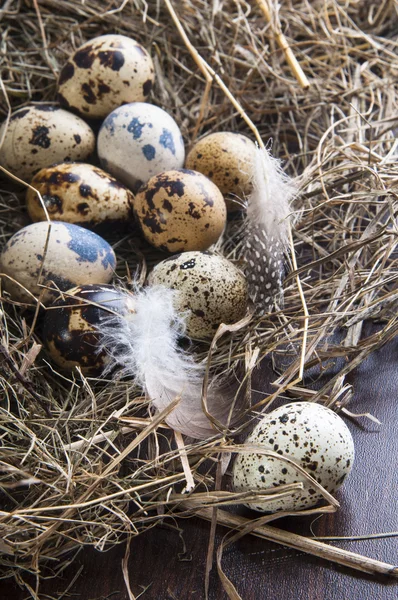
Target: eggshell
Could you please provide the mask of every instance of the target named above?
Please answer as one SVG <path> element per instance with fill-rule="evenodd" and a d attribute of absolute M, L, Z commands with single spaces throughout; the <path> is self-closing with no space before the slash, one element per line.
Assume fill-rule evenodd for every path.
<path fill-rule="evenodd" d="M 154 69 L 152 60 L 146 49 L 133 39 L 122 35 L 109 34 L 94 38 L 81 46 L 69 59 L 62 69 L 58 80 L 59 100 L 64 106 L 77 110 L 84 116 L 95 118 L 103 118 L 116 108 L 126 103 L 146 100 L 152 88 L 154 77 Z"/>
<path fill-rule="evenodd" d="M 91 155 L 95 147 L 95 137 L 91 128 L 79 117 L 58 107 L 40 104 L 22 108 L 13 113 L 6 129 L 6 122 L 3 123 L 0 129 L 0 140 L 5 130 L 6 132 L 4 142 L 0 150 L 0 164 L 13 174 L 25 181 L 29 182 L 34 174 L 43 167 L 47 167 L 55 163 L 84 160 Z"/>
<path fill-rule="evenodd" d="M 42 169 L 34 176 L 31 185 L 41 193 L 44 204 L 48 212 L 50 219 L 63 221 L 89 227 L 93 227 L 106 224 L 111 225 L 122 222 L 127 222 L 131 216 L 131 208 L 134 201 L 134 195 L 128 189 L 111 176 L 95 166 L 84 163 L 62 163 L 55 166 Z M 40 221 L 47 219 L 38 195 L 32 189 L 28 189 L 26 196 L 28 213 L 33 221 Z"/>
<path fill-rule="evenodd" d="M 232 211 L 242 207 L 242 201 L 252 190 L 253 171 L 256 146 L 248 137 L 241 134 L 228 131 L 223 131 L 207 135 L 194 144 L 187 156 L 185 164 L 186 168 L 198 171 L 210 178 L 227 198 L 227 210 Z"/>
<path fill-rule="evenodd" d="M 108 354 L 101 346 L 101 339 L 98 329 L 106 318 L 112 318 L 112 313 L 125 314 L 134 310 L 133 296 L 110 285 L 102 284 L 92 284 L 79 286 L 68 291 L 57 299 L 47 310 L 43 325 L 42 339 L 49 355 L 54 362 L 63 369 L 71 370 L 78 365 L 84 374 L 98 374 L 103 370 L 108 361 Z"/>
<path fill-rule="evenodd" d="M 42 303 L 49 303 L 59 294 L 58 290 L 65 291 L 77 285 L 92 283 L 108 283 L 113 275 L 116 263 L 115 255 L 110 245 L 97 234 L 76 225 L 54 221 L 51 225 L 47 249 L 45 253 L 49 222 L 41 222 L 28 225 L 13 235 L 3 249 L 0 258 L 1 273 L 9 276 L 17 282 L 16 284 L 7 277 L 2 277 L 2 284 L 14 300 L 31 303 L 35 300 L 22 288 L 24 287 L 37 299 L 43 291 Z M 39 277 L 41 284 L 57 289 L 51 291 L 39 286 Z"/>
<path fill-rule="evenodd" d="M 212 338 L 219 325 L 223 323 L 229 324 L 237 321 L 246 315 L 248 297 L 247 292 L 247 282 L 242 272 L 231 262 L 227 259 L 218 255 L 205 252 L 192 251 L 179 254 L 166 259 L 155 266 L 148 278 L 148 284 L 153 286 L 160 285 L 179 291 L 175 298 L 175 307 L 178 312 L 186 314 L 186 331 L 189 336 L 196 339 L 207 339 Z"/>
<path fill-rule="evenodd" d="M 332 494 L 341 486 L 352 467 L 354 456 L 354 444 L 349 430 L 343 420 L 333 411 L 319 404 L 307 402 L 298 402 L 285 405 L 264 416 L 244 443 L 273 451 L 294 461 L 327 490 Z M 312 507 L 322 500 L 322 496 L 315 488 L 294 466 L 276 458 L 253 452 L 238 454 L 233 470 L 233 484 L 236 491 L 265 490 L 285 484 L 303 482 L 304 489 L 279 499 L 249 503 L 250 508 L 264 512 L 295 511 Z"/>
<path fill-rule="evenodd" d="M 147 182 L 151 177 L 161 172 L 182 167 L 185 159 L 185 149 L 181 133 L 174 119 L 161 108 L 147 103 L 135 102 L 119 107 L 107 116 L 102 125 L 98 137 L 97 149 L 102 167 L 134 191 L 143 183 Z"/>
<path fill-rule="evenodd" d="M 217 187 L 207 178 L 198 172 L 181 169 L 164 172 L 151 178 L 145 186 L 141 187 L 135 198 L 134 207 L 134 213 L 140 225 L 145 238 L 153 245 L 163 250 L 171 252 L 177 252 L 193 250 L 206 250 L 219 239 L 224 229 L 226 220 L 226 208 L 223 196 Z"/>

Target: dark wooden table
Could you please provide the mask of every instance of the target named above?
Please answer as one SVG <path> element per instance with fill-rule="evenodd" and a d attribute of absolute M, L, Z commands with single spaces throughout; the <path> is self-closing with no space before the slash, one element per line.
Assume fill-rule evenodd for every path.
<path fill-rule="evenodd" d="M 335 514 L 315 519 L 301 518 L 280 520 L 277 525 L 303 535 L 338 536 L 366 536 L 370 534 L 398 531 L 398 338 L 370 357 L 350 378 L 355 387 L 355 395 L 349 409 L 355 412 L 371 412 L 382 422 L 381 427 L 364 418 L 360 420 L 360 426 L 348 422 L 356 444 L 356 464 L 348 481 L 337 497 L 341 503 L 341 509 Z M 398 596 L 398 580 L 364 575 L 330 563 L 247 535 L 224 552 L 223 567 L 244 600 L 396 600 Z M 132 541 L 129 563 L 129 573 L 133 594 L 147 600 L 204 600 L 204 578 L 209 524 L 196 518 L 178 522 L 182 533 L 161 527 L 150 530 Z M 43 583 L 40 599 L 78 598 L 82 600 L 128 600 L 129 596 L 124 585 L 121 564 L 125 548 L 121 546 L 103 554 L 90 550 L 84 551 L 61 578 Z M 398 537 L 330 542 L 343 548 L 398 565 Z M 18 600 L 31 597 L 9 580 L 0 582 L 0 598 L 4 600 Z M 211 576 L 209 600 L 226 599 L 214 566 Z M 62 594 L 81 568 L 81 573 L 72 584 L 66 596 Z M 217 537 L 217 545 L 226 531 L 220 528 Z"/>

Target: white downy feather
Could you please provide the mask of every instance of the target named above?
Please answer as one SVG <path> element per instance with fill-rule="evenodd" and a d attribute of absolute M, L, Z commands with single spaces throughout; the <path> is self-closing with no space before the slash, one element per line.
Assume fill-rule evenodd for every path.
<path fill-rule="evenodd" d="M 122 374 L 132 377 L 143 389 L 159 411 L 165 409 L 170 402 L 177 397 L 181 397 L 180 401 L 166 419 L 168 426 L 195 439 L 205 439 L 218 433 L 202 410 L 202 387 L 205 370 L 204 366 L 197 364 L 190 354 L 179 347 L 178 341 L 184 331 L 184 318 L 176 313 L 173 304 L 174 291 L 161 286 L 157 286 L 134 292 L 135 312 L 127 315 L 111 317 L 104 322 L 99 329 L 102 347 L 106 349 L 111 358 L 107 371 L 111 370 L 115 365 L 121 368 Z M 234 396 L 223 389 L 209 385 L 207 401 L 209 414 L 226 425 Z"/>
<path fill-rule="evenodd" d="M 267 149 L 256 148 L 253 178 L 253 191 L 248 199 L 247 216 L 249 223 L 257 227 L 262 227 L 269 238 L 277 241 L 286 249 L 288 241 L 290 206 L 292 200 L 296 193 L 296 189 L 291 178 L 283 171 L 280 160 L 272 156 Z"/>

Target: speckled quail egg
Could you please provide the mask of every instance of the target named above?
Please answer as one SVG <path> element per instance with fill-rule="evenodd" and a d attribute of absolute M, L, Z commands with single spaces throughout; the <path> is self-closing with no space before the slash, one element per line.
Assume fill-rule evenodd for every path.
<path fill-rule="evenodd" d="M 295 462 L 332 494 L 341 486 L 352 467 L 354 458 L 354 444 L 349 430 L 344 422 L 335 412 L 317 403 L 305 402 L 296 402 L 280 407 L 263 417 L 247 439 L 245 444 L 270 450 Z M 319 491 L 292 465 L 275 457 L 259 454 L 254 451 L 238 454 L 233 469 L 233 484 L 236 491 L 255 491 L 268 490 L 280 485 L 301 482 L 305 488 L 281 498 L 267 501 L 253 502 L 247 505 L 254 510 L 267 512 L 304 510 L 318 504 L 323 498 Z"/>
<path fill-rule="evenodd" d="M 107 364 L 108 355 L 105 349 L 101 348 L 101 339 L 98 329 L 103 321 L 115 314 L 126 314 L 134 311 L 133 296 L 110 285 L 102 284 L 81 285 L 64 293 L 47 309 L 43 327 L 43 342 L 53 362 L 63 369 L 72 369 L 78 365 L 84 374 L 95 374 L 101 372 Z"/>
<path fill-rule="evenodd" d="M 177 252 L 193 250 L 206 250 L 219 239 L 224 229 L 226 220 L 226 208 L 224 199 L 218 188 L 210 180 L 200 173 L 184 169 L 162 172 L 151 178 L 145 186 L 141 187 L 135 198 L 134 207 L 134 213 L 140 225 L 145 238 L 156 247 L 169 252 Z"/>
<path fill-rule="evenodd" d="M 207 252 L 192 251 L 182 253 L 166 259 L 155 266 L 148 278 L 148 284 L 152 286 L 161 285 L 178 291 L 174 300 L 176 310 L 181 313 L 186 313 L 186 334 L 192 338 L 201 340 L 212 338 L 218 327 L 221 323 L 232 324 L 246 315 L 248 297 L 246 280 L 242 272 L 229 260 L 218 255 Z"/>
<path fill-rule="evenodd" d="M 186 168 L 201 172 L 212 180 L 226 197 L 228 211 L 234 211 L 242 207 L 242 200 L 252 192 L 253 169 L 255 158 L 255 144 L 247 137 L 241 134 L 227 131 L 223 131 L 207 135 L 194 144 L 187 156 L 185 164 Z"/>
<path fill-rule="evenodd" d="M 132 193 L 115 179 L 100 169 L 92 165 L 84 163 L 62 163 L 55 166 L 42 169 L 35 175 L 31 183 L 34 188 L 39 191 L 50 218 L 89 227 L 106 226 L 129 221 L 134 197 Z M 46 220 L 46 216 L 38 195 L 33 189 L 28 189 L 26 196 L 28 213 L 33 221 L 39 221 Z"/>
<path fill-rule="evenodd" d="M 163 171 L 182 167 L 185 159 L 185 149 L 181 133 L 175 121 L 171 116 L 159 107 L 147 103 L 135 102 L 120 107 L 111 112 L 104 121 L 99 132 L 97 145 L 98 153 L 102 167 L 134 191 L 143 183 L 147 182 L 151 177 Z"/>
<path fill-rule="evenodd" d="M 58 107 L 42 104 L 19 109 L 13 113 L 9 121 L 3 144 L 0 150 L 0 164 L 13 174 L 22 179 L 29 182 L 34 174 L 42 168 L 61 162 L 85 160 L 92 154 L 95 148 L 95 137 L 91 128 L 79 117 Z M 0 140 L 8 123 L 4 122 L 0 129 Z"/>
<path fill-rule="evenodd" d="M 60 103 L 67 107 L 78 111 L 84 116 L 95 118 L 103 118 L 116 108 L 126 103 L 146 100 L 152 88 L 154 77 L 154 68 L 152 60 L 146 49 L 133 39 L 122 35 L 110 34 L 94 38 L 81 46 L 69 59 L 62 69 L 58 81 L 58 96 Z"/>
<path fill-rule="evenodd" d="M 40 296 L 43 303 L 51 302 L 58 293 L 58 290 L 65 291 L 77 285 L 92 283 L 108 283 L 112 278 L 116 263 L 115 255 L 110 245 L 98 235 L 84 228 L 72 224 L 56 221 L 49 223 L 43 221 L 26 226 L 13 235 L 6 244 L 0 255 L 0 265 L 3 287 L 11 296 L 13 300 L 30 303 Z M 52 287 L 52 290 L 46 290 L 43 286 Z M 46 249 L 47 237 L 49 242 Z"/>

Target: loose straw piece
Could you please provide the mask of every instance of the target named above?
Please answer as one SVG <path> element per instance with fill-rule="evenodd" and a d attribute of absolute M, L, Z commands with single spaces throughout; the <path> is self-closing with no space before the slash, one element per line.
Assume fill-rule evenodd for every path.
<path fill-rule="evenodd" d="M 285 37 L 278 27 L 278 30 L 274 31 L 275 37 L 278 44 L 283 51 L 286 59 L 297 81 L 303 89 L 309 89 L 310 84 L 303 70 L 297 60 Z M 266 0 L 256 0 L 258 5 L 270 26 L 273 28 L 274 24 L 269 6 Z"/>
<path fill-rule="evenodd" d="M 267 525 L 256 527 L 250 534 L 311 555 L 366 573 L 373 575 L 378 574 L 386 575 L 398 578 L 398 567 L 390 564 L 366 557 L 362 555 L 331 546 L 307 537 L 292 533 Z M 244 527 L 252 524 L 251 520 L 228 512 L 222 509 L 218 509 L 217 514 L 218 524 L 224 526 L 235 529 Z M 199 510 L 194 502 L 187 500 L 180 505 L 183 510 L 192 510 L 194 515 L 211 522 L 212 514 L 212 508 L 200 508 Z"/>
<path fill-rule="evenodd" d="M 186 481 L 186 485 L 185 492 L 189 493 L 195 488 L 195 484 L 191 469 L 190 468 L 188 459 L 187 454 L 184 443 L 183 438 L 180 432 L 174 430 L 174 435 L 180 455 L 180 457 L 185 477 Z"/>

